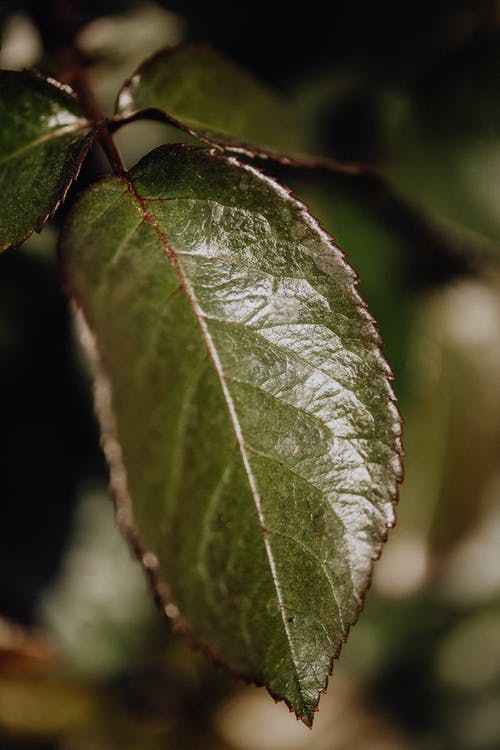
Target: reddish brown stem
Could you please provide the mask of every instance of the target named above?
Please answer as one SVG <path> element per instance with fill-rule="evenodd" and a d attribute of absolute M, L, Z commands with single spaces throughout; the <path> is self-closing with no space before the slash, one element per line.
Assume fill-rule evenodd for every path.
<path fill-rule="evenodd" d="M 71 69 L 72 74 L 69 83 L 77 94 L 82 105 L 89 119 L 101 123 L 99 135 L 101 145 L 114 171 L 117 176 L 124 176 L 126 172 L 126 168 L 112 136 L 107 120 L 101 112 L 89 85 L 84 70 L 78 65 L 74 64 Z M 78 57 L 75 53 L 74 57 Z"/>
<path fill-rule="evenodd" d="M 53 6 L 54 16 L 57 21 L 60 42 L 57 54 L 58 61 L 62 71 L 64 79 L 76 93 L 83 108 L 89 119 L 100 124 L 98 139 L 113 169 L 117 176 L 125 176 L 126 168 L 112 136 L 107 119 L 103 114 L 89 85 L 85 70 L 81 63 L 75 43 L 76 28 L 71 3 L 66 0 L 54 0 Z"/>

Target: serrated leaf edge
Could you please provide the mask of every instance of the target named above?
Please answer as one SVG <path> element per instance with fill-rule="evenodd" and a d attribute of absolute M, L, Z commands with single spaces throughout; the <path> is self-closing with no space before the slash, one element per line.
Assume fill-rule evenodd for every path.
<path fill-rule="evenodd" d="M 134 522 L 133 505 L 128 489 L 126 468 L 123 461 L 122 450 L 117 436 L 116 421 L 112 407 L 112 387 L 95 335 L 88 324 L 69 283 L 66 283 L 66 290 L 71 300 L 83 346 L 90 360 L 95 378 L 94 392 L 95 406 L 101 429 L 101 443 L 110 471 L 110 491 L 115 504 L 117 525 L 146 573 L 152 593 L 159 608 L 172 622 L 173 630 L 189 638 L 192 644 L 204 652 L 217 664 L 237 678 L 260 685 L 251 678 L 234 670 L 227 662 L 199 639 L 189 626 L 183 623 L 181 613 L 171 599 L 169 585 L 159 577 L 158 561 L 154 553 L 144 548 Z M 297 206 L 303 219 L 326 240 L 352 278 L 352 292 L 359 311 L 370 327 L 374 343 L 378 344 L 377 356 L 386 376 L 387 404 L 400 428 L 394 435 L 394 451 L 398 458 L 394 469 L 394 480 L 388 491 L 394 507 L 398 501 L 398 484 L 403 481 L 402 421 L 396 406 L 396 398 L 390 381 L 394 379 L 392 371 L 380 348 L 383 344 L 374 320 L 357 290 L 358 276 L 345 260 L 346 254 L 337 246 L 333 237 L 325 230 L 320 221 L 312 217 L 305 203 L 296 197 L 293 192 L 255 167 L 242 163 L 234 157 L 225 155 L 214 149 L 197 149 L 178 143 L 176 147 L 186 151 L 199 150 L 251 172 Z M 157 233 L 189 299 L 220 381 L 256 506 L 268 554 L 268 558 L 289 645 L 291 636 L 287 631 L 275 569 L 269 557 L 267 536 L 261 509 L 258 505 L 250 478 L 252 474 L 242 441 L 241 427 L 237 433 L 233 417 L 240 426 L 233 402 L 221 373 L 222 369 L 213 342 L 210 350 L 207 338 L 212 342 L 205 323 L 198 311 L 195 295 L 187 288 L 182 270 L 178 268 L 177 259 L 154 219 L 135 190 L 129 176 L 125 174 L 119 178 L 137 203 L 144 218 Z M 284 702 L 306 726 L 311 727 L 322 694 L 326 693 L 335 660 L 339 658 L 342 646 L 347 640 L 352 626 L 356 623 L 363 609 L 367 592 L 371 584 L 375 560 L 379 560 L 387 535 L 387 530 L 395 526 L 395 516 L 385 524 L 386 530 L 375 548 L 365 587 L 359 594 L 357 609 L 336 652 L 331 657 L 324 685 L 319 691 L 312 715 L 302 715 L 286 697 L 276 694 L 266 685 L 267 690 L 275 700 Z M 161 146 L 154 151 L 166 150 L 172 146 Z"/>

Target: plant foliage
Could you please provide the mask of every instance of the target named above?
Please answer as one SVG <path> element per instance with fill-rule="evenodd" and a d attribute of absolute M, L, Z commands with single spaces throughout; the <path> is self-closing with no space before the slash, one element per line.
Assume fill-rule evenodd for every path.
<path fill-rule="evenodd" d="M 0 185 L 5 196 L 0 219 L 1 246 L 19 243 L 58 209 L 92 141 L 99 138 L 110 156 L 115 174 L 102 177 L 79 197 L 64 221 L 59 255 L 67 289 L 81 312 L 96 373 L 96 402 L 120 525 L 148 571 L 157 598 L 172 620 L 229 670 L 266 686 L 310 725 L 334 658 L 361 609 L 374 562 L 393 522 L 396 486 L 401 474 L 400 421 L 375 325 L 357 291 L 357 278 L 334 241 L 287 189 L 252 166 L 224 154 L 227 149 L 251 156 L 300 152 L 302 141 L 289 126 L 286 106 L 225 59 L 204 46 L 162 52 L 143 65 L 121 91 L 113 120 L 91 117 L 75 95 L 60 83 L 27 73 L 1 72 L 0 105 L 3 126 L 0 144 Z M 185 130 L 220 148 L 193 148 L 182 144 L 164 146 L 148 154 L 130 172 L 122 167 L 111 134 L 131 119 L 159 115 Z"/>

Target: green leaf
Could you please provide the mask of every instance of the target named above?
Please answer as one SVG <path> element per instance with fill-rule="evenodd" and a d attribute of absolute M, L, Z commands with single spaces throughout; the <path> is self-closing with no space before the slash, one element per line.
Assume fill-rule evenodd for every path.
<path fill-rule="evenodd" d="M 265 685 L 309 725 L 332 663 L 358 614 L 388 526 L 394 525 L 393 504 L 400 472 L 400 422 L 389 383 L 390 369 L 381 355 L 375 327 L 355 289 L 356 278 L 339 249 L 299 203 L 278 184 L 252 168 L 209 151 L 167 145 L 149 154 L 130 172 L 130 181 L 110 176 L 88 189 L 70 215 L 60 243 L 68 285 L 93 333 L 98 354 L 97 404 L 120 522 L 150 574 L 166 613 L 230 670 Z"/>
<path fill-rule="evenodd" d="M 117 114 L 122 117 L 128 117 L 142 110 L 156 110 L 172 122 L 198 138 L 237 152 L 262 155 L 296 154 L 304 151 L 304 140 L 289 108 L 278 96 L 259 83 L 248 73 L 206 45 L 198 44 L 163 50 L 145 62 L 122 88 L 117 101 Z"/>
<path fill-rule="evenodd" d="M 2 206 L 0 214 L 0 250 L 23 241 L 33 230 L 40 231 L 48 218 L 54 214 L 79 170 L 83 159 L 95 135 L 96 128 L 89 122 L 71 91 L 58 82 L 28 72 L 4 71 L 0 72 L 0 192 L 2 196 Z"/>

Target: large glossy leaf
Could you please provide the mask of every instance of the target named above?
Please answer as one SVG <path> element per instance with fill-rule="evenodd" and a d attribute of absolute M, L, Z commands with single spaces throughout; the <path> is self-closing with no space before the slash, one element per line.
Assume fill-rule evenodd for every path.
<path fill-rule="evenodd" d="M 309 724 L 321 692 L 331 666 L 359 612 L 375 560 L 394 517 L 393 504 L 400 471 L 400 422 L 389 383 L 390 371 L 380 352 L 377 332 L 355 288 L 355 275 L 329 236 L 283 188 L 254 169 L 208 151 L 166 146 L 146 156 L 125 180 L 110 176 L 88 190 L 73 209 L 62 237 L 62 256 L 68 283 L 95 338 L 98 354 L 97 400 L 120 522 L 151 574 L 166 613 L 232 671 L 268 686 L 272 694 L 286 701 Z"/>
<path fill-rule="evenodd" d="M 296 154 L 304 150 L 304 141 L 290 108 L 275 94 L 256 81 L 251 75 L 206 45 L 197 44 L 160 51 L 141 66 L 121 90 L 117 103 L 117 115 L 126 117 L 142 110 L 156 110 L 197 137 L 236 151 L 264 155 L 271 153 Z"/>
<path fill-rule="evenodd" d="M 40 230 L 49 217 L 56 211 L 72 180 L 76 177 L 83 159 L 95 133 L 95 127 L 88 121 L 74 95 L 60 83 L 25 72 L 0 71 L 0 192 L 2 196 L 2 204 L 0 214 L 0 250 L 23 240 L 34 230 Z"/>

